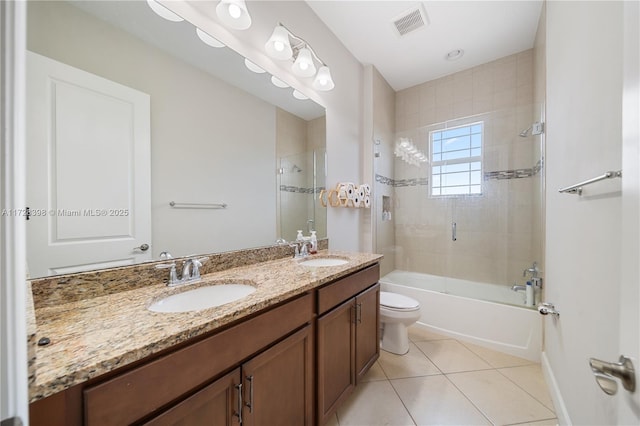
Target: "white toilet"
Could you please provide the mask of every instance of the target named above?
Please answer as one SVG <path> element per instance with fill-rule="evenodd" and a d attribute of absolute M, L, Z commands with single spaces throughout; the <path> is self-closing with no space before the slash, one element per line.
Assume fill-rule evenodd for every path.
<path fill-rule="evenodd" d="M 418 301 L 407 296 L 395 293 L 380 291 L 380 319 L 382 331 L 381 349 L 395 354 L 404 355 L 409 351 L 409 340 L 407 327 L 416 322 L 420 317 L 420 305 Z"/>

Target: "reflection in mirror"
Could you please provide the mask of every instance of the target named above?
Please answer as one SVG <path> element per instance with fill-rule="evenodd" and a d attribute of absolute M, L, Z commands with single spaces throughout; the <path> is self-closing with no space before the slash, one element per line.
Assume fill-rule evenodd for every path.
<path fill-rule="evenodd" d="M 194 26 L 187 22 L 168 22 L 152 12 L 145 1 L 32 1 L 28 2 L 27 200 L 32 213 L 27 228 L 27 258 L 31 277 L 35 277 L 131 264 L 158 259 L 161 252 L 169 251 L 174 257 L 272 245 L 277 238 L 294 239 L 284 222 L 306 231 L 309 224 L 326 238 L 326 211 L 315 205 L 315 193 L 325 185 L 325 132 L 324 109 L 310 100 L 298 100 L 291 96 L 292 88 L 282 89 L 271 85 L 269 74 L 257 74 L 246 69 L 244 58 L 229 49 L 209 47 L 199 39 Z M 301 169 L 289 183 L 278 172 L 288 160 Z M 203 208 L 172 208 L 170 203 L 201 203 Z M 210 208 L 212 204 L 226 204 L 226 208 Z"/>

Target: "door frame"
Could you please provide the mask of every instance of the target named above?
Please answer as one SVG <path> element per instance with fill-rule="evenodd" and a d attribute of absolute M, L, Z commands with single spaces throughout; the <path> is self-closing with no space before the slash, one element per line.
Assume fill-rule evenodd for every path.
<path fill-rule="evenodd" d="M 28 425 L 28 395 L 26 301 L 26 271 L 25 220 L 22 216 L 7 214 L 0 216 L 0 377 L 0 421 L 10 423 L 17 418 Z M 0 50 L 0 128 L 0 176 L 4 184 L 0 188 L 0 209 L 18 209 L 24 207 L 25 197 L 25 65 L 26 39 L 26 2 L 2 1 L 0 5 L 0 20 L 2 31 Z"/>

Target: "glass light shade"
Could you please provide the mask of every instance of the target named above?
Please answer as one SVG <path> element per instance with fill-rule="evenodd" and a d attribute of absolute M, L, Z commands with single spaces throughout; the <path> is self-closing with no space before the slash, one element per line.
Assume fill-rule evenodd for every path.
<path fill-rule="evenodd" d="M 244 62 L 246 67 L 251 71 L 260 74 L 265 73 L 266 71 L 257 65 L 246 58 L 245 58 Z"/>
<path fill-rule="evenodd" d="M 219 48 L 225 47 L 225 44 L 219 41 L 215 38 L 211 36 L 207 33 L 198 28 L 196 28 L 196 33 L 200 39 L 202 41 L 206 44 L 212 47 Z"/>
<path fill-rule="evenodd" d="M 294 88 L 293 95 L 296 99 L 302 100 L 305 100 L 310 99 L 307 96 L 295 89 Z"/>
<path fill-rule="evenodd" d="M 271 58 L 282 60 L 287 60 L 291 58 L 293 54 L 289 39 L 289 35 L 286 29 L 280 25 L 275 27 L 275 28 L 271 36 L 265 45 L 266 52 Z"/>
<path fill-rule="evenodd" d="M 184 20 L 184 19 L 167 8 L 155 0 L 147 0 L 147 3 L 152 10 L 157 14 L 163 18 L 170 21 L 175 22 L 179 22 Z"/>
<path fill-rule="evenodd" d="M 310 77 L 316 75 L 316 68 L 312 58 L 311 51 L 305 47 L 299 50 L 297 57 L 292 67 L 293 73 L 301 77 Z"/>
<path fill-rule="evenodd" d="M 280 88 L 286 88 L 290 87 L 288 84 L 274 76 L 271 77 L 271 82 L 276 86 Z"/>
<path fill-rule="evenodd" d="M 233 29 L 242 30 L 249 28 L 252 22 L 244 0 L 221 0 L 219 4 L 216 7 L 216 14 L 223 24 Z"/>
<path fill-rule="evenodd" d="M 314 89 L 322 91 L 328 91 L 334 89 L 335 85 L 332 79 L 329 67 L 325 66 L 321 66 L 314 80 L 313 85 Z"/>

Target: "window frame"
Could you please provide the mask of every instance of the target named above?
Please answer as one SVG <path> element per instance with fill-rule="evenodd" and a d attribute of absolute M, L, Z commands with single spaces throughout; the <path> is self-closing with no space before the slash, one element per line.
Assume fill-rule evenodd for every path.
<path fill-rule="evenodd" d="M 484 128 L 484 120 L 479 120 L 471 123 L 429 131 L 428 137 L 429 149 L 429 198 L 435 198 L 482 196 L 484 194 L 483 181 Z M 449 150 L 451 151 L 443 151 L 441 146 L 440 154 L 456 152 L 468 151 L 470 155 L 472 150 L 476 149 L 480 149 L 480 154 L 475 156 L 469 156 L 451 159 L 434 161 L 434 141 L 433 134 L 445 132 L 464 128 L 468 128 L 468 133 L 460 136 L 467 136 L 470 138 L 474 135 L 480 135 L 480 146 L 474 148 L 472 140 L 470 139 L 468 148 Z M 441 178 L 445 175 L 455 173 L 467 173 L 469 177 L 468 183 L 464 185 L 455 185 L 443 186 Z M 467 170 L 456 172 L 443 172 L 442 169 L 435 175 L 440 178 L 440 184 L 435 188 L 440 190 L 440 194 L 434 194 L 434 169 L 435 167 L 454 166 L 460 164 L 466 164 L 470 166 Z M 442 190 L 447 188 L 466 188 L 468 192 L 456 194 L 443 194 Z M 471 184 L 471 174 L 477 172 L 480 176 L 480 180 L 478 184 Z M 480 133 L 473 132 L 473 127 L 480 125 Z M 472 188 L 478 186 L 480 192 L 471 193 Z M 474 163 L 479 163 L 479 169 L 472 169 Z M 455 139 L 452 137 L 445 140 Z"/>

